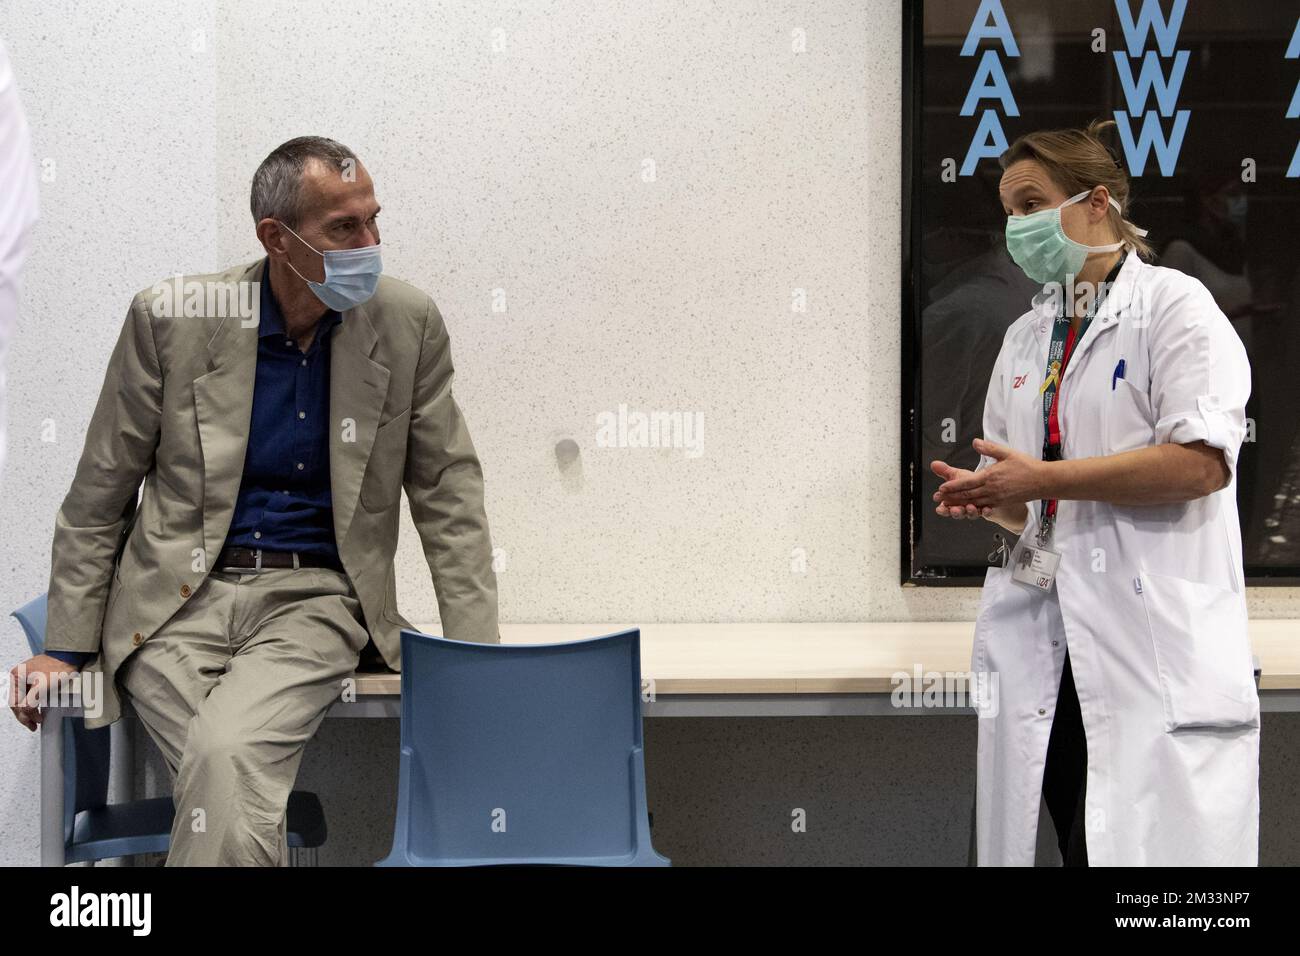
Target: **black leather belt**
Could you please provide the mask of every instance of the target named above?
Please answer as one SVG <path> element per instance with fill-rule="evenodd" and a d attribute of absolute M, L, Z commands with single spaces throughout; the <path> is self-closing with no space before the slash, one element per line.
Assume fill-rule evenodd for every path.
<path fill-rule="evenodd" d="M 222 570 L 229 568 L 260 570 L 278 568 L 326 567 L 344 573 L 343 565 L 336 559 L 326 556 L 301 552 L 271 551 L 238 547 L 226 547 L 219 553 L 215 569 Z"/>

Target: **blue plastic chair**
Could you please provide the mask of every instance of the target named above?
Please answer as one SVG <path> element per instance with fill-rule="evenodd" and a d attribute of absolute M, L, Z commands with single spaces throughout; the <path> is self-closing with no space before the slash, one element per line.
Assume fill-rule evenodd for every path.
<path fill-rule="evenodd" d="M 107 800 L 111 751 L 110 726 L 87 730 L 83 717 L 64 717 L 64 826 L 66 862 L 73 863 L 168 851 L 175 807 L 171 796 L 109 804 Z M 315 850 L 325 842 L 327 831 L 323 809 L 315 793 L 294 790 L 289 799 L 287 809 L 288 844 L 292 851 L 311 850 L 309 857 L 314 863 Z M 11 613 L 25 632 L 32 656 L 43 653 L 47 614 L 47 597 L 44 593 Z"/>
<path fill-rule="evenodd" d="M 376 866 L 559 865 L 668 866 L 671 862 L 652 848 L 646 799 L 642 731 L 639 629 L 563 644 L 513 645 L 460 642 L 402 629 L 401 716 L 398 806 L 391 853 Z"/>

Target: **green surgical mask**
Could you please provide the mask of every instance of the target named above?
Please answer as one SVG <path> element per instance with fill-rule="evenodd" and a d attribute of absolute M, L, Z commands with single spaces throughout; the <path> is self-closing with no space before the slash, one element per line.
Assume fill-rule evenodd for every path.
<path fill-rule="evenodd" d="M 1044 284 L 1055 282 L 1064 284 L 1068 275 L 1077 275 L 1089 254 L 1115 251 L 1125 245 L 1123 241 L 1101 246 L 1088 246 L 1069 239 L 1061 226 L 1061 208 L 1080 201 L 1090 195 L 1093 190 L 1087 190 L 1071 197 L 1058 206 L 1021 216 L 1008 216 L 1006 228 L 1006 244 L 1011 257 L 1031 280 Z M 1122 212 L 1117 201 L 1110 197 L 1109 203 Z M 1139 235 L 1146 235 L 1146 230 L 1137 230 Z"/>

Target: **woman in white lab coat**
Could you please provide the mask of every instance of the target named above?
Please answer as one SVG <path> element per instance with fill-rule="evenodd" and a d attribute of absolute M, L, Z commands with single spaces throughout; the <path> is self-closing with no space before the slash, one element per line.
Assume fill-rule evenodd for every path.
<path fill-rule="evenodd" d="M 1249 641 L 1236 492 L 1236 460 L 1245 432 L 1251 370 L 1241 341 L 1204 286 L 1191 276 L 1142 261 L 1144 232 L 1122 217 L 1128 203 L 1128 177 L 1097 134 L 1111 121 L 1079 130 L 1029 133 L 1003 153 L 1001 187 L 1010 256 L 1045 289 L 1007 330 L 987 393 L 978 468 L 972 472 L 934 461 L 931 468 L 945 479 L 935 496 L 939 515 L 992 520 L 1010 532 L 1007 564 L 988 569 L 975 630 L 972 670 L 991 679 L 978 704 L 977 854 L 980 865 L 1033 865 L 1041 794 L 1046 796 L 1067 865 L 1257 865 L 1259 710 Z"/>

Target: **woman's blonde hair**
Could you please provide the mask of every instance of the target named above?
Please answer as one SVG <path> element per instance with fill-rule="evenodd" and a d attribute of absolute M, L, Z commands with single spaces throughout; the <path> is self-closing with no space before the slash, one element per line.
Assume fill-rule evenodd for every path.
<path fill-rule="evenodd" d="M 1118 161 L 1117 154 L 1100 139 L 1100 131 L 1117 125 L 1114 120 L 1095 120 L 1087 128 L 1031 132 L 1021 136 L 999 156 L 999 165 L 1004 170 L 1020 160 L 1033 159 L 1043 166 L 1052 180 L 1069 196 L 1103 185 L 1120 206 L 1122 214 L 1109 205 L 1107 211 L 1110 223 L 1119 239 L 1127 243 L 1142 256 L 1150 260 L 1154 254 L 1152 247 L 1139 235 L 1136 227 L 1124 217 L 1129 208 L 1130 188 L 1128 176 Z"/>

